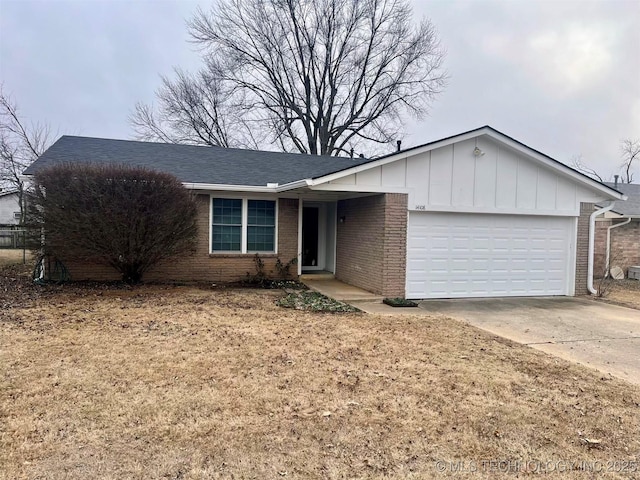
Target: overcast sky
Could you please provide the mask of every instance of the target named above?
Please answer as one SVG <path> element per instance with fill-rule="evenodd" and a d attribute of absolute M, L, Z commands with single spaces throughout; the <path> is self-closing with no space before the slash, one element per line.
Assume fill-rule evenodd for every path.
<path fill-rule="evenodd" d="M 434 104 L 429 117 L 421 122 L 409 120 L 403 147 L 424 143 L 487 124 L 556 159 L 568 163 L 573 155 L 582 154 L 584 161 L 610 178 L 621 159 L 620 142 L 623 138 L 640 138 L 640 0 L 604 1 L 468 0 L 413 1 L 417 17 L 426 16 L 434 23 L 448 52 L 446 66 L 450 76 L 449 86 Z M 174 65 L 195 71 L 199 66 L 199 56 L 193 45 L 189 43 L 185 23 L 197 6 L 209 7 L 210 1 L 43 0 L 0 0 L 0 79 L 5 93 L 11 94 L 26 119 L 47 122 L 62 134 L 128 139 L 133 135 L 127 118 L 137 101 L 152 102 L 162 74 L 170 74 Z"/>

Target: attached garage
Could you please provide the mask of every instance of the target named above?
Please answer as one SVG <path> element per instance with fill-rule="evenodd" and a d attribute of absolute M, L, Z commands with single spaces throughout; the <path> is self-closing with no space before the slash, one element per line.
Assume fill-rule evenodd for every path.
<path fill-rule="evenodd" d="M 309 188 L 321 192 L 349 192 L 370 197 L 338 202 L 336 278 L 386 296 L 404 296 L 411 299 L 535 296 L 569 296 L 588 293 L 590 286 L 590 217 L 597 203 L 624 200 L 624 195 L 489 127 L 482 128 L 392 154 L 309 182 Z M 400 198 L 405 211 L 399 210 Z"/>
<path fill-rule="evenodd" d="M 429 298 L 491 297 L 573 295 L 575 247 L 574 243 L 576 222 L 574 218 L 567 217 L 428 212 L 409 212 L 407 250 L 406 298 L 414 299 Z"/>

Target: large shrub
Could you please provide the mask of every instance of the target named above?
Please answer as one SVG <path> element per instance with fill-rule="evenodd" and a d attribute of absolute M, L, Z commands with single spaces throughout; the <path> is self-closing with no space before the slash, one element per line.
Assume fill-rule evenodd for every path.
<path fill-rule="evenodd" d="M 28 197 L 28 220 L 33 232 L 42 232 L 32 237 L 32 246 L 64 261 L 79 261 L 109 265 L 122 274 L 123 282 L 138 283 L 149 268 L 164 259 L 188 252 L 194 248 L 197 229 L 195 200 L 175 176 L 146 169 L 119 165 L 63 164 L 41 169 L 36 173 Z"/>

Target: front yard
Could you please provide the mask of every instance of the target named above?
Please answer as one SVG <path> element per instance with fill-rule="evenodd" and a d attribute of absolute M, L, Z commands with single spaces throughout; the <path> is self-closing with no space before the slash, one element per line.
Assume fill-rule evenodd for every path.
<path fill-rule="evenodd" d="M 23 262 L 23 255 L 27 263 L 28 263 L 33 259 L 31 251 L 22 252 L 24 251 L 21 249 L 0 249 L 0 268 L 7 265 L 20 264 Z"/>
<path fill-rule="evenodd" d="M 516 472 L 553 471 L 553 478 L 593 478 L 581 469 L 611 469 L 606 478 L 636 478 L 640 473 L 640 388 L 441 317 L 380 317 L 356 313 L 310 313 L 276 307 L 281 291 L 152 286 L 130 288 L 98 286 L 33 287 L 14 269 L 5 271 L 0 290 L 0 478 L 103 479 L 142 478 L 187 479 L 212 478 L 441 478 L 513 478 Z"/>
<path fill-rule="evenodd" d="M 624 280 L 607 280 L 605 295 L 600 299 L 612 303 L 636 309 L 640 309 L 640 281 L 633 279 L 626 279 Z"/>

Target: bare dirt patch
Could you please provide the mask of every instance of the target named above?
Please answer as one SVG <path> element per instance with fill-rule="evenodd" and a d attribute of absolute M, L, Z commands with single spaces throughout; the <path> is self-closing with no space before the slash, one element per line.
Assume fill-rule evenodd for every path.
<path fill-rule="evenodd" d="M 640 281 L 635 279 L 626 279 L 624 280 L 608 280 L 607 287 L 607 291 L 605 295 L 598 300 L 602 300 L 619 305 L 626 306 L 631 308 L 640 309 Z"/>
<path fill-rule="evenodd" d="M 185 479 L 214 478 L 512 478 L 545 463 L 547 470 L 565 460 L 564 472 L 553 472 L 553 478 L 591 479 L 581 468 L 613 465 L 606 478 L 637 478 L 640 459 L 640 388 L 489 334 L 454 320 L 437 317 L 381 317 L 357 313 L 337 314 L 303 312 L 276 307 L 279 291 L 157 286 L 96 288 L 68 286 L 38 290 L 25 283 L 21 293 L 25 300 L 5 300 L 0 317 L 0 478 L 150 478 Z M 479 471 L 453 473 L 462 460 Z M 517 472 L 501 473 L 499 461 L 507 461 Z"/>

